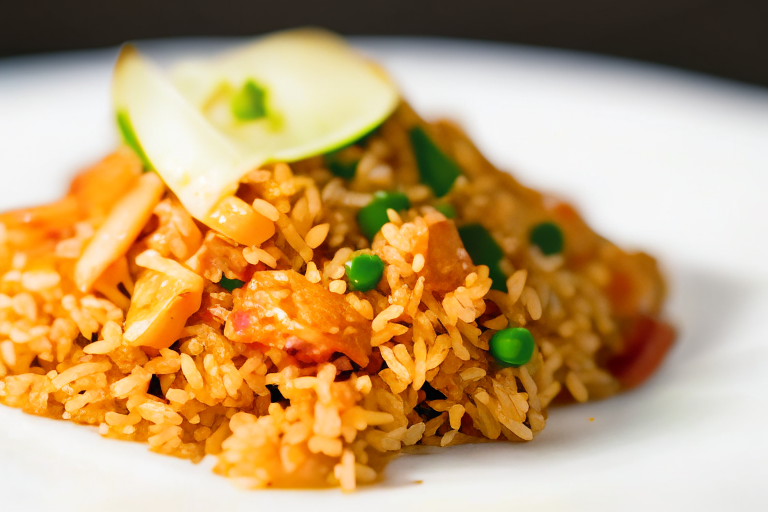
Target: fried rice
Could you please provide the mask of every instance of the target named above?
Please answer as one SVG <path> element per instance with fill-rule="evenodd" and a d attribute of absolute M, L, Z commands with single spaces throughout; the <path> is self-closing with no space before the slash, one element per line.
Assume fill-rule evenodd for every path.
<path fill-rule="evenodd" d="M 104 437 L 147 443 L 152 451 L 198 461 L 207 455 L 219 459 L 214 471 L 247 488 L 340 486 L 346 492 L 381 478 L 385 461 L 412 445 L 450 446 L 491 441 L 531 442 L 545 427 L 550 405 L 605 398 L 643 382 L 659 364 L 672 340 L 672 329 L 659 319 L 666 288 L 654 260 L 643 253 L 627 253 L 593 232 L 568 203 L 526 188 L 488 162 L 455 124 L 447 121 L 425 123 L 404 103 L 376 131 L 338 153 L 356 164 L 352 180 L 335 176 L 324 156 L 262 166 L 242 177 L 236 197 L 251 206 L 268 238 L 251 245 L 239 244 L 224 233 L 196 221 L 154 173 L 143 172 L 141 159 L 124 146 L 76 177 L 66 197 L 56 203 L 0 215 L 0 402 L 32 414 L 95 426 Z M 463 172 L 440 200 L 422 181 L 409 134 L 418 125 Z M 511 327 L 526 327 L 536 341 L 532 358 L 521 366 L 502 366 L 488 350 L 493 334 Z M 506 282 L 494 284 L 489 267 L 469 260 L 456 226 L 481 225 L 504 252 L 497 266 Z M 408 210 L 387 209 L 387 222 L 370 241 L 361 231 L 357 216 L 379 190 L 400 190 L 411 202 Z M 359 254 L 377 255 L 384 264 L 381 280 L 369 291 L 352 291 L 344 265 Z M 562 252 L 546 255 L 529 239 L 531 227 L 546 220 L 560 227 L 565 240 Z M 110 238 L 110 226 L 120 226 L 121 239 Z"/>

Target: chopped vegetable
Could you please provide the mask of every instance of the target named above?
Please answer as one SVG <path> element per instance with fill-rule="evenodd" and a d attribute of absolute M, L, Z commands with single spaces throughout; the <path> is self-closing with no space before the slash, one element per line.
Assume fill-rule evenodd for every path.
<path fill-rule="evenodd" d="M 264 161 L 266 156 L 244 156 L 206 120 L 202 113 L 193 108 L 165 78 L 160 70 L 141 57 L 137 50 L 127 44 L 121 51 L 115 68 L 113 84 L 113 101 L 118 112 L 126 112 L 130 117 L 132 131 L 155 170 L 193 217 L 205 222 L 208 215 L 221 198 L 233 194 L 236 190 L 238 180 L 248 171 Z"/>
<path fill-rule="evenodd" d="M 343 295 L 331 292 L 318 283 L 312 283 L 296 271 L 257 271 L 243 292 L 234 298 L 234 306 L 225 326 L 225 335 L 234 341 L 272 346 L 284 350 L 301 362 L 310 363 L 327 362 L 335 352 L 341 352 L 360 366 L 367 366 L 371 350 L 371 324 L 349 304 Z"/>
<path fill-rule="evenodd" d="M 123 140 L 136 154 L 140 158 L 145 170 L 151 170 L 153 167 L 137 138 L 128 114 L 125 110 L 120 110 L 117 115 L 117 124 Z"/>
<path fill-rule="evenodd" d="M 535 346 L 534 338 L 527 328 L 509 328 L 498 331 L 494 334 L 489 343 L 491 353 L 494 357 L 498 365 L 502 367 L 519 367 L 529 362 L 533 354 Z"/>
<path fill-rule="evenodd" d="M 435 144 L 421 127 L 413 127 L 409 133 L 411 142 L 417 162 L 422 182 L 431 187 L 437 197 L 442 197 L 448 193 L 456 180 L 461 174 L 461 170 L 457 163 L 449 157 Z"/>
<path fill-rule="evenodd" d="M 152 215 L 154 209 L 165 191 L 165 187 L 159 177 L 153 173 L 147 173 L 140 176 L 134 184 L 114 206 L 103 223 L 97 230 L 74 267 L 74 279 L 79 291 L 88 292 L 98 277 L 115 261 L 126 253 Z"/>
<path fill-rule="evenodd" d="M 620 252 L 615 254 L 607 263 L 610 270 L 610 278 L 605 288 L 606 293 L 611 304 L 612 313 L 621 318 L 634 318 L 640 315 L 655 316 L 660 310 L 666 291 L 664 283 L 655 260 L 646 254 L 637 252 L 633 254 Z"/>
<path fill-rule="evenodd" d="M 351 290 L 364 292 L 375 288 L 383 275 L 384 263 L 379 257 L 373 254 L 367 254 L 363 253 L 355 256 L 345 264 L 345 270 L 350 286 Z"/>
<path fill-rule="evenodd" d="M 421 273 L 425 279 L 425 286 L 438 293 L 446 293 L 454 290 L 464 284 L 466 276 L 474 270 L 474 265 L 461 239 L 453 221 L 444 220 L 430 225 L 428 229 L 428 242 L 425 257 L 425 264 Z"/>
<path fill-rule="evenodd" d="M 567 203 L 560 202 L 551 207 L 550 211 L 558 225 L 562 230 L 564 239 L 568 240 L 568 245 L 563 247 L 563 252 L 568 258 L 570 264 L 577 268 L 579 268 L 594 258 L 600 246 L 600 237 L 590 229 L 590 228 L 577 212 L 574 207 Z"/>
<path fill-rule="evenodd" d="M 234 289 L 240 288 L 246 283 L 238 279 L 230 279 L 223 275 L 221 279 L 217 284 L 231 293 Z"/>
<path fill-rule="evenodd" d="M 489 267 L 489 277 L 493 280 L 492 289 L 507 292 L 506 277 L 499 266 L 499 262 L 505 254 L 487 230 L 481 224 L 470 224 L 459 228 L 459 234 L 464 245 L 472 260 L 475 265 L 485 265 Z"/>
<path fill-rule="evenodd" d="M 343 39 L 331 33 L 316 29 L 298 29 L 271 35 L 207 61 L 188 62 L 171 71 L 174 83 L 193 108 L 206 115 L 208 120 L 243 153 L 264 155 L 271 161 L 289 162 L 327 153 L 357 141 L 377 127 L 394 111 L 400 101 L 397 87 L 384 71 L 350 47 Z M 270 122 L 243 123 L 231 114 L 231 95 L 221 94 L 221 84 L 242 84 L 253 79 L 268 95 L 267 112 Z"/>
<path fill-rule="evenodd" d="M 267 116 L 266 101 L 266 91 L 253 80 L 247 80 L 244 84 L 231 100 L 231 111 L 235 118 L 241 121 L 249 121 L 259 119 Z"/>
<path fill-rule="evenodd" d="M 357 219 L 361 231 L 369 240 L 373 240 L 374 236 L 389 220 L 387 214 L 387 209 L 392 209 L 399 212 L 410 208 L 410 202 L 408 198 L 405 194 L 398 192 L 377 191 L 374 195 L 373 200 L 359 211 Z"/>
<path fill-rule="evenodd" d="M 258 246 L 274 235 L 275 231 L 275 223 L 252 208 L 252 206 L 235 196 L 228 196 L 220 200 L 209 215 L 204 219 L 207 225 L 241 244 L 249 246 Z"/>
<path fill-rule="evenodd" d="M 447 219 L 452 219 L 456 217 L 456 211 L 454 207 L 449 203 L 438 203 L 435 205 L 435 209 L 444 215 Z"/>
<path fill-rule="evenodd" d="M 338 152 L 333 152 L 325 155 L 325 163 L 328 168 L 334 175 L 348 180 L 354 178 L 359 160 L 357 159 L 349 160 L 342 158 Z"/>
<path fill-rule="evenodd" d="M 131 300 L 130 308 L 126 316 L 124 338 L 130 345 L 146 347 L 157 350 L 169 347 L 178 339 L 188 318 L 200 308 L 204 283 L 202 278 L 176 261 L 162 257 L 155 250 L 147 250 L 136 257 L 136 264 L 144 268 L 136 282 Z"/>
<path fill-rule="evenodd" d="M 543 222 L 536 225 L 531 231 L 529 237 L 531 243 L 539 248 L 544 255 L 551 255 L 561 253 L 563 249 L 564 239 L 562 231 L 558 225 L 552 222 Z"/>
<path fill-rule="evenodd" d="M 268 161 L 290 162 L 329 152 L 357 140 L 382 123 L 399 104 L 398 89 L 383 71 L 359 55 L 338 37 L 320 30 L 301 30 L 286 32 L 261 39 L 254 44 L 209 62 L 186 65 L 176 73 L 176 87 L 152 64 L 144 60 L 131 45 L 124 46 L 116 64 L 113 83 L 113 99 L 119 123 L 127 141 L 135 141 L 156 171 L 193 217 L 216 229 L 221 226 L 210 225 L 210 213 L 222 199 L 235 193 L 239 179 L 249 171 Z M 277 123 L 242 122 L 242 118 L 255 119 L 263 110 L 273 119 L 273 111 L 279 113 Z M 220 93 L 221 83 L 247 85 L 234 96 Z M 264 110 L 264 91 L 268 90 L 269 108 Z"/>
<path fill-rule="evenodd" d="M 641 316 L 635 320 L 624 339 L 624 345 L 622 353 L 610 360 L 608 366 L 612 374 L 617 378 L 624 388 L 634 388 L 649 378 L 661 364 L 675 339 L 675 331 L 670 325 L 647 316 Z"/>

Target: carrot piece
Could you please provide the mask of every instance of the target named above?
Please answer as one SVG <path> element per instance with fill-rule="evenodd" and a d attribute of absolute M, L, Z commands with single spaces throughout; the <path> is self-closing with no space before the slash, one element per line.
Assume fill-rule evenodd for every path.
<path fill-rule="evenodd" d="M 152 215 L 153 210 L 160 200 L 165 190 L 165 185 L 155 173 L 146 173 L 138 178 L 131 189 L 114 205 L 104 222 L 98 229 L 75 265 L 74 279 L 79 291 L 88 292 L 100 275 L 115 261 L 126 253 Z"/>

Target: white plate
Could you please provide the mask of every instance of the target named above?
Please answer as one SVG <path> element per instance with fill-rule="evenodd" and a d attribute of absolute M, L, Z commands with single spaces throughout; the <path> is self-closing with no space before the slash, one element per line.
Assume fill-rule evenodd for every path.
<path fill-rule="evenodd" d="M 421 39 L 361 39 L 359 45 L 390 68 L 413 105 L 426 116 L 448 115 L 460 121 L 490 158 L 502 168 L 515 169 L 522 181 L 572 198 L 599 232 L 623 244 L 645 249 L 661 258 L 670 276 L 672 292 L 669 314 L 680 327 L 680 340 L 659 373 L 643 388 L 606 401 L 552 410 L 545 432 L 532 443 L 456 447 L 425 456 L 402 456 L 388 467 L 386 483 L 347 496 L 336 490 L 243 492 L 210 472 L 211 460 L 198 465 L 149 453 L 144 445 L 101 439 L 94 429 L 29 416 L 0 406 L 0 503 L 3 510 L 262 510 L 266 507 L 377 510 L 383 509 L 458 510 L 488 506 L 494 509 L 581 510 L 754 510 L 768 507 L 763 485 L 768 454 L 768 344 L 764 320 L 768 302 L 768 91 L 668 69 L 584 55 L 502 45 Z M 109 151 L 116 141 L 109 108 L 108 85 L 115 49 L 0 61 L 0 206 L 5 209 L 59 198 L 74 171 Z M 219 50 L 229 42 L 174 41 L 144 45 L 150 53 L 165 61 L 183 54 Z"/>

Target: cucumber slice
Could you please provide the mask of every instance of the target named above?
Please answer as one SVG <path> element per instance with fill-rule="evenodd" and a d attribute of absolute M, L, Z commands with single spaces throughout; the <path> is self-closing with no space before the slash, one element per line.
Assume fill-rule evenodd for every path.
<path fill-rule="evenodd" d="M 206 115 L 210 122 L 229 137 L 242 152 L 249 153 L 253 151 L 267 155 L 270 161 L 293 161 L 332 151 L 353 142 L 379 125 L 393 112 L 399 102 L 398 88 L 382 69 L 356 52 L 341 38 L 329 32 L 316 29 L 299 29 L 271 35 L 208 62 L 193 62 L 180 65 L 171 73 L 175 85 L 187 99 Z M 266 116 L 253 120 L 241 120 L 232 114 L 231 101 L 249 80 L 257 83 L 266 93 Z"/>
<path fill-rule="evenodd" d="M 170 84 L 156 67 L 141 57 L 133 46 L 127 45 L 122 50 L 118 58 L 114 73 L 113 86 L 113 102 L 118 113 L 129 118 L 136 138 L 139 142 L 148 162 L 194 217 L 202 220 L 221 198 L 234 192 L 238 182 L 245 172 L 264 161 L 265 157 L 254 154 L 245 156 L 223 135 Z"/>
<path fill-rule="evenodd" d="M 234 192 L 241 177 L 250 170 L 270 161 L 294 161 L 329 152 L 353 142 L 379 125 L 393 112 L 399 101 L 398 90 L 385 72 L 353 51 L 342 39 L 328 32 L 314 29 L 304 29 L 273 34 L 214 60 L 181 65 L 173 72 L 173 83 L 128 44 L 121 52 L 114 71 L 113 99 L 118 118 L 129 119 L 137 145 L 143 150 L 147 164 L 158 173 L 194 217 L 203 221 L 219 201 Z M 243 98 L 243 93 L 248 91 L 248 84 L 258 84 L 259 98 Z M 251 101 L 250 109 L 259 108 L 259 115 L 242 115 L 244 99 Z"/>

